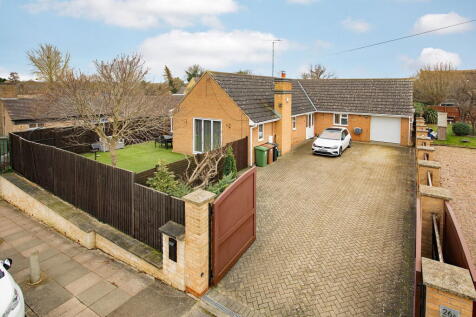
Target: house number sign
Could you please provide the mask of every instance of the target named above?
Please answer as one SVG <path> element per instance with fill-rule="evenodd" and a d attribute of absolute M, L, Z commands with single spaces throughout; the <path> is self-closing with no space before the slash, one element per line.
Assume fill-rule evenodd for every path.
<path fill-rule="evenodd" d="M 440 305 L 440 317 L 460 317 L 460 312 L 456 310 L 452 309 L 442 305 Z"/>

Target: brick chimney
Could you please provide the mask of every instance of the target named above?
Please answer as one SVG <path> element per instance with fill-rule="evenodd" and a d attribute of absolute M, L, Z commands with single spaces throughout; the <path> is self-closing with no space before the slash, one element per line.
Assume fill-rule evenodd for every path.
<path fill-rule="evenodd" d="M 276 127 L 276 142 L 278 144 L 282 154 L 288 153 L 291 149 L 292 137 L 291 135 L 292 131 L 292 123 L 291 119 L 292 113 L 292 84 L 290 80 L 286 78 L 286 74 L 283 70 L 281 74 L 281 78 L 274 78 L 274 110 L 281 115 L 281 120 L 278 121 Z"/>

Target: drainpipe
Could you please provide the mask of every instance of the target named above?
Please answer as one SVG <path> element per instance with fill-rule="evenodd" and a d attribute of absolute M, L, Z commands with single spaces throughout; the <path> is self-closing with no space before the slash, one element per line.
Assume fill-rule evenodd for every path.
<path fill-rule="evenodd" d="M 250 135 L 249 142 L 249 159 L 250 157 L 249 166 L 252 167 L 253 165 L 253 128 L 257 125 L 252 121 L 250 119 L 249 123 L 250 129 L 249 137 Z"/>

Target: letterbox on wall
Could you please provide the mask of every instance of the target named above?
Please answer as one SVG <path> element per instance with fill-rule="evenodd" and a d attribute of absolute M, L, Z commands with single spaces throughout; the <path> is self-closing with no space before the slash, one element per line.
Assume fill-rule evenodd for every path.
<path fill-rule="evenodd" d="M 185 290 L 185 258 L 184 254 L 185 246 L 185 227 L 172 221 L 169 221 L 159 229 L 162 234 L 163 244 L 163 269 L 164 273 L 170 281 L 173 286 L 181 290 Z"/>

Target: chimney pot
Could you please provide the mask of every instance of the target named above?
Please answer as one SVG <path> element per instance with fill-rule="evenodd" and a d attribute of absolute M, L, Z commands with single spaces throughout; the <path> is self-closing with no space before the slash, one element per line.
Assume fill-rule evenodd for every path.
<path fill-rule="evenodd" d="M 286 78 L 286 71 L 281 71 L 281 78 Z"/>

